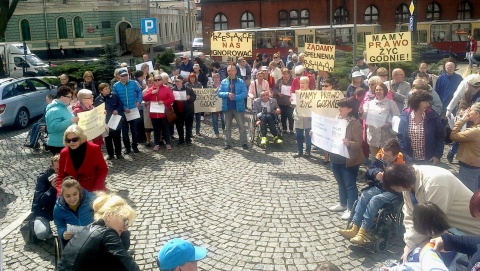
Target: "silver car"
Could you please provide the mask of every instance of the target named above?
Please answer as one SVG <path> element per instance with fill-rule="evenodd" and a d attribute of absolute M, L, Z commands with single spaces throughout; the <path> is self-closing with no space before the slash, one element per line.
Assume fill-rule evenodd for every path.
<path fill-rule="evenodd" d="M 36 78 L 25 77 L 27 78 L 10 78 L 0 79 L 0 126 L 7 126 L 14 125 L 18 128 L 26 128 L 30 119 L 43 114 L 47 104 L 45 98 L 47 94 L 51 94 L 55 96 L 57 91 L 56 87 Z"/>

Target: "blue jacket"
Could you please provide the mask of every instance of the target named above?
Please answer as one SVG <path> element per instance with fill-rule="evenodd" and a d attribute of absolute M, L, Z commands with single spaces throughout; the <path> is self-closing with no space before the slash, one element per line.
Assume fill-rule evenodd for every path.
<path fill-rule="evenodd" d="M 54 222 L 57 228 L 58 234 L 63 240 L 63 234 L 66 230 L 67 224 L 74 225 L 82 226 L 86 226 L 94 221 L 94 211 L 92 205 L 93 201 L 95 197 L 93 193 L 89 192 L 82 188 L 82 198 L 78 207 L 76 214 L 70 209 L 62 196 L 58 197 L 56 204 L 54 208 Z"/>
<path fill-rule="evenodd" d="M 444 127 L 441 122 L 441 118 L 435 111 L 428 107 L 425 113 L 424 127 L 425 149 L 425 160 L 428 161 L 434 156 L 439 159 L 442 157 L 444 149 L 445 132 Z M 406 108 L 400 115 L 400 121 L 398 133 L 398 139 L 401 149 L 401 151 L 407 160 L 413 159 L 413 152 L 410 139 L 408 133 L 408 129 L 409 119 L 412 112 L 410 108 Z"/>
<path fill-rule="evenodd" d="M 111 93 L 107 96 L 103 96 L 102 94 L 98 95 L 95 99 L 94 106 L 96 107 L 101 104 L 105 102 L 106 118 L 106 122 L 107 124 L 114 110 L 118 110 L 117 111 L 120 116 L 123 112 L 123 105 L 119 98 L 116 94 L 112 93 Z"/>
<path fill-rule="evenodd" d="M 443 109 L 445 109 L 448 105 L 453 97 L 453 95 L 458 86 L 463 79 L 459 74 L 454 73 L 454 74 L 449 76 L 445 73 L 438 77 L 438 78 L 435 85 L 434 91 L 436 91 L 439 96 L 441 100 L 443 105 Z"/>
<path fill-rule="evenodd" d="M 46 113 L 45 117 L 48 130 L 48 136 L 47 145 L 55 147 L 64 147 L 63 138 L 65 130 L 71 125 L 72 125 L 71 120 L 74 116 L 72 112 L 69 111 L 67 105 L 60 101 L 56 99 L 51 102 L 51 104 L 47 105 Z"/>
<path fill-rule="evenodd" d="M 241 79 L 238 76 L 235 85 L 235 95 L 234 100 L 236 103 L 236 112 L 245 112 L 245 100 L 248 94 L 245 82 Z M 222 98 L 222 111 L 228 111 L 228 100 L 230 80 L 228 76 L 226 79 L 222 80 L 218 94 L 217 93 L 218 97 Z"/>
<path fill-rule="evenodd" d="M 49 168 L 46 172 L 41 174 L 37 179 L 34 196 L 32 203 L 32 211 L 36 216 L 40 216 L 45 218 L 49 220 L 49 221 L 53 220 L 53 211 L 56 201 L 57 197 L 56 196 L 57 192 L 56 188 L 52 186 L 49 180 L 50 176 L 55 173 L 53 168 Z"/>
<path fill-rule="evenodd" d="M 131 109 L 136 108 L 136 102 L 141 103 L 142 101 L 142 90 L 141 90 L 136 82 L 132 80 L 129 80 L 125 85 L 120 81 L 114 84 L 112 91 L 112 93 L 116 94 L 120 99 L 123 105 L 123 109 Z"/>
<path fill-rule="evenodd" d="M 179 67 L 181 72 L 182 71 L 193 72 L 193 63 L 190 59 L 187 64 L 185 64 L 182 62 Z"/>

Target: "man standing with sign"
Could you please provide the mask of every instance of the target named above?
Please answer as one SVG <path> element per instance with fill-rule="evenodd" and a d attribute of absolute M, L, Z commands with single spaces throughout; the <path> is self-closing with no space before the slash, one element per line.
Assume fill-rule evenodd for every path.
<path fill-rule="evenodd" d="M 227 67 L 228 77 L 221 82 L 220 89 L 218 93 L 218 97 L 222 98 L 222 110 L 225 115 L 226 128 L 225 137 L 225 150 L 232 148 L 232 141 L 231 137 L 232 123 L 234 117 L 239 127 L 240 139 L 243 149 L 248 149 L 247 140 L 246 129 L 244 125 L 244 119 L 245 105 L 244 100 L 247 96 L 247 90 L 244 81 L 236 76 L 237 71 L 235 66 L 231 65 Z"/>

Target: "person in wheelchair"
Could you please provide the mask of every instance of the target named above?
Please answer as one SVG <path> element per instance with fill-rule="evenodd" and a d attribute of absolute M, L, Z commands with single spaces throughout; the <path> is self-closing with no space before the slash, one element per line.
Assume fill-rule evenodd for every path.
<path fill-rule="evenodd" d="M 253 105 L 253 110 L 257 120 L 257 126 L 260 125 L 261 137 L 261 145 L 266 145 L 268 142 L 266 135 L 267 133 L 267 124 L 269 127 L 271 132 L 274 137 L 274 142 L 278 144 L 283 143 L 282 139 L 279 138 L 277 132 L 275 124 L 277 117 L 280 113 L 280 109 L 275 98 L 270 98 L 270 91 L 265 90 L 261 92 L 261 97 L 254 100 Z"/>
<path fill-rule="evenodd" d="M 33 123 L 32 127 L 28 141 L 30 141 L 28 143 L 24 144 L 25 147 L 32 148 L 38 148 L 39 146 L 38 142 L 39 136 L 41 132 L 45 132 L 46 134 L 46 121 L 45 116 L 46 112 L 46 108 L 45 107 L 44 113 L 41 119 L 34 124 Z M 45 98 L 46 100 L 47 105 L 51 103 L 52 102 L 54 98 L 53 94 L 47 94 Z"/>
<path fill-rule="evenodd" d="M 399 198 L 402 196 L 398 193 L 394 193 L 382 190 L 383 172 L 387 165 L 392 164 L 403 164 L 405 163 L 403 155 L 400 151 L 400 145 L 396 139 L 391 139 L 386 142 L 384 147 L 377 152 L 375 160 L 365 174 L 368 184 L 367 188 L 363 189 L 362 193 L 357 202 L 352 220 L 353 224 L 350 229 L 339 229 L 338 232 L 344 237 L 350 240 L 352 243 L 360 245 L 366 245 L 372 241 L 372 237 L 369 232 L 372 228 L 374 224 L 374 219 L 382 207 L 386 203 L 391 203 L 395 198 Z"/>

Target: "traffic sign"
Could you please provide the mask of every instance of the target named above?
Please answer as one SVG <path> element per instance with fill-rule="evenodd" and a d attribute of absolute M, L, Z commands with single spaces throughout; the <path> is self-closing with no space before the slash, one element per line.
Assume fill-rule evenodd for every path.
<path fill-rule="evenodd" d="M 410 16 L 409 19 L 409 28 L 412 33 L 414 30 L 414 24 L 415 20 L 414 16 Z"/>
<path fill-rule="evenodd" d="M 141 29 L 142 35 L 156 35 L 158 30 L 157 27 L 157 22 L 156 18 L 141 18 Z"/>
<path fill-rule="evenodd" d="M 410 14 L 413 16 L 415 8 L 413 0 L 412 0 L 410 5 L 409 8 Z"/>
<path fill-rule="evenodd" d="M 157 34 L 152 34 L 154 35 L 142 35 L 142 43 L 145 44 L 157 44 L 158 42 Z"/>

